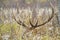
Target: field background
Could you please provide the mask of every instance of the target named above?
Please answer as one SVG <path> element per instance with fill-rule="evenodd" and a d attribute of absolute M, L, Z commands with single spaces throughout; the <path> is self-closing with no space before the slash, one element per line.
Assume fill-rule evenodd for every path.
<path fill-rule="evenodd" d="M 32 33 L 31 32 L 27 32 L 27 34 L 26 33 L 24 39 L 22 39 L 23 34 L 25 29 L 24 27 L 18 24 L 17 24 L 17 22 L 13 19 L 13 17 L 12 17 L 14 13 L 16 13 L 17 12 L 16 9 L 18 9 L 18 8 L 24 8 L 24 7 L 27 8 L 27 6 L 31 5 L 30 3 L 32 3 L 32 0 L 30 1 L 29 0 L 26 0 L 27 1 L 27 5 L 26 4 L 24 4 L 24 0 L 22 0 L 22 1 L 21 0 L 0 0 L 0 40 L 60 40 L 60 12 L 57 12 L 54 16 L 53 19 L 50 22 L 45 25 L 41 26 L 41 27 L 37 28 L 37 30 L 36 29 Z M 55 0 L 55 1 L 53 0 L 53 1 L 51 0 L 55 7 L 56 5 L 57 11 L 60 11 L 60 0 Z M 40 4 L 38 4 L 39 6 L 38 7 L 40 8 L 41 7 L 42 9 L 43 5 L 42 4 L 44 4 L 45 2 L 47 5 L 48 3 L 46 3 L 47 2 L 47 0 L 37 0 L 40 1 Z M 29 19 L 29 17 L 26 20 L 25 22 L 28 24 L 30 23 L 28 21 L 30 21 L 28 20 Z M 43 21 L 42 20 L 40 20 L 40 18 L 38 20 L 40 20 L 40 23 L 43 23 Z M 27 35 L 30 35 L 28 38 Z M 17 4 L 19 4 L 18 6 Z M 34 8 L 34 6 L 32 8 Z M 15 15 L 16 17 L 17 15 Z M 50 31 L 49 29 L 51 29 Z M 35 1 L 33 0 L 35 2 Z M 41 3 L 43 3 L 41 4 Z M 20 10 L 19 11 L 20 12 Z M 48 16 L 47 17 L 48 18 Z M 17 18 L 17 19 L 19 19 Z M 41 18 L 41 19 L 43 19 Z M 52 25 L 51 24 L 52 23 Z M 20 1 L 21 1 L 21 2 Z M 58 2 L 57 2 L 58 1 Z M 24 5 L 23 5 L 24 4 Z M 29 4 L 29 5 L 28 4 Z M 33 5 L 33 4 L 32 4 Z M 25 5 L 26 5 L 26 6 Z M 49 6 L 48 6 L 49 7 Z M 18 13 L 17 13 L 18 14 Z M 33 23 L 33 22 L 32 22 Z M 31 34 L 31 35 L 30 35 Z"/>

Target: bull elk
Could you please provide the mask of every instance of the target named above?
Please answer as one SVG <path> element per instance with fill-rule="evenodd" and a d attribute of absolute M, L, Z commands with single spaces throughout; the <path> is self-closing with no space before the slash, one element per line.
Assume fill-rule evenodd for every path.
<path fill-rule="evenodd" d="M 49 22 L 54 16 L 54 8 L 52 4 L 50 2 L 51 9 L 52 7 L 52 13 L 50 18 L 49 16 L 49 19 L 43 23 L 42 24 L 38 24 L 38 20 L 35 25 L 33 24 L 32 23 L 29 19 L 29 22 L 31 27 L 29 29 L 26 24 L 20 20 L 18 22 L 14 14 L 13 15 L 14 20 L 20 25 L 21 25 L 29 30 L 33 30 L 38 27 L 42 26 Z M 19 12 L 17 8 L 18 14 Z"/>
<path fill-rule="evenodd" d="M 31 28 L 28 28 L 32 30 L 38 27 L 46 24 L 47 23 L 53 18 L 54 14 L 54 9 L 52 4 L 50 2 L 50 4 L 52 8 L 52 12 L 51 16 L 47 21 L 43 23 L 38 25 L 38 20 L 35 25 L 32 24 L 30 20 L 29 21 L 29 22 L 31 26 Z M 26 27 L 28 26 L 24 24 L 21 20 L 17 21 L 14 14 L 13 15 L 14 20 L 15 20 L 18 24 L 24 26 L 22 27 Z M 17 10 L 18 12 L 18 9 Z"/>

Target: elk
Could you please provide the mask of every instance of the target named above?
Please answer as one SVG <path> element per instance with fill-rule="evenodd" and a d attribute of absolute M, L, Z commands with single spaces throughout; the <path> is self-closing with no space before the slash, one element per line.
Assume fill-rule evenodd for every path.
<path fill-rule="evenodd" d="M 29 22 L 31 27 L 29 29 L 26 24 L 20 20 L 18 22 L 14 14 L 13 15 L 14 20 L 20 25 L 21 25 L 29 30 L 33 30 L 38 27 L 42 26 L 49 22 L 54 16 L 54 8 L 52 4 L 50 2 L 51 9 L 52 7 L 52 13 L 50 18 L 49 16 L 49 19 L 43 23 L 42 24 L 38 24 L 38 19 L 37 21 L 34 26 L 34 23 L 33 25 L 30 19 Z M 19 14 L 18 8 L 17 11 Z M 25 33 L 26 33 L 26 32 L 25 31 Z"/>
<path fill-rule="evenodd" d="M 52 13 L 50 18 L 45 22 L 39 25 L 38 24 L 38 20 L 35 25 L 32 24 L 30 20 L 29 21 L 29 22 L 32 27 L 28 29 L 31 29 L 32 30 L 38 27 L 46 24 L 47 23 L 53 18 L 54 14 L 54 7 L 53 9 L 52 4 L 50 4 L 52 8 Z M 13 15 L 14 20 L 15 20 L 18 24 L 24 26 L 22 27 L 27 27 L 21 20 L 17 21 L 14 14 Z M 16 10 L 18 11 L 18 9 Z M 18 12 L 18 13 L 19 13 L 20 12 Z"/>

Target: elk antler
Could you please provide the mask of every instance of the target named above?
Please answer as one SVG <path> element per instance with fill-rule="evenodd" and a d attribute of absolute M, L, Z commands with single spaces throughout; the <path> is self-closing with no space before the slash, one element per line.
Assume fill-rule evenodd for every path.
<path fill-rule="evenodd" d="M 33 29 L 31 28 L 29 28 L 25 23 L 20 20 L 20 17 L 18 21 L 13 13 L 12 11 L 13 17 L 13 19 L 20 25 L 21 25 L 29 30 Z M 19 15 L 19 11 L 17 7 L 17 12 Z M 32 25 L 32 24 L 31 23 L 31 25 Z"/>
<path fill-rule="evenodd" d="M 32 24 L 30 20 L 30 25 L 32 26 L 31 29 L 35 29 L 37 27 L 44 25 L 50 21 L 54 16 L 54 9 L 52 4 L 50 3 L 51 8 L 52 6 L 52 13 L 50 18 L 49 16 L 49 19 L 43 23 L 38 25 L 38 20 L 35 25 Z"/>
<path fill-rule="evenodd" d="M 31 29 L 32 30 L 36 28 L 37 27 L 42 26 L 49 22 L 54 16 L 54 8 L 52 4 L 50 3 L 51 8 L 52 6 L 52 13 L 50 18 L 49 16 L 49 19 L 43 23 L 38 25 L 38 20 L 35 25 L 32 24 L 30 20 L 29 21 L 29 22 L 31 26 L 32 27 L 28 29 Z M 13 17 L 16 22 L 20 25 L 25 26 L 23 27 L 29 28 L 26 26 L 28 25 L 24 24 L 24 22 L 20 21 L 22 20 L 17 21 L 13 13 Z M 18 14 L 19 12 L 17 8 Z"/>

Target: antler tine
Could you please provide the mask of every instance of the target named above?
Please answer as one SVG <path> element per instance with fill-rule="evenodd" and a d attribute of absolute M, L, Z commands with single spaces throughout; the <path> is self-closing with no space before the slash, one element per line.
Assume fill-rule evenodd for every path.
<path fill-rule="evenodd" d="M 20 24 L 19 21 L 17 21 L 14 14 L 12 12 L 13 16 L 13 19 L 19 24 Z"/>
<path fill-rule="evenodd" d="M 38 25 L 38 19 L 35 25 L 32 24 L 30 20 L 29 21 L 29 22 L 31 26 L 30 30 L 31 28 L 31 30 L 36 28 Z"/>
<path fill-rule="evenodd" d="M 37 28 L 38 21 L 38 19 L 35 25 Z"/>
<path fill-rule="evenodd" d="M 20 24 L 21 25 L 27 28 L 27 25 L 23 24 L 25 23 L 19 20 Z"/>
<path fill-rule="evenodd" d="M 30 20 L 29 21 L 30 25 L 33 27 L 35 26 L 32 24 Z"/>
<path fill-rule="evenodd" d="M 34 28 L 38 27 L 38 19 L 34 27 Z"/>

